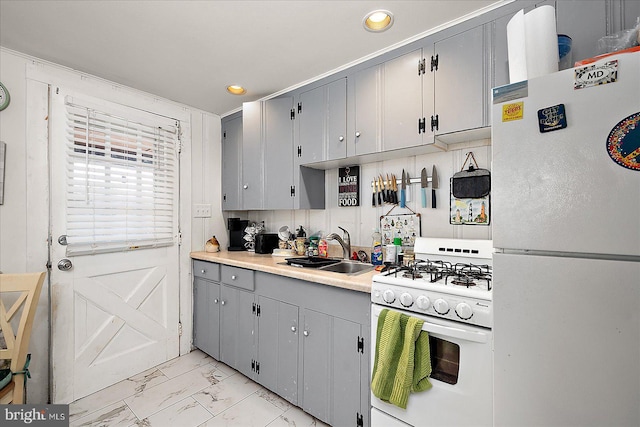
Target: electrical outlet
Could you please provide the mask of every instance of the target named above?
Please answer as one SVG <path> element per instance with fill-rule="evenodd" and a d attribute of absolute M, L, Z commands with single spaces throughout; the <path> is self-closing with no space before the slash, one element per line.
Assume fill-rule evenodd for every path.
<path fill-rule="evenodd" d="M 193 217 L 196 218 L 210 218 L 211 216 L 211 205 L 209 204 L 195 204 L 193 207 Z"/>

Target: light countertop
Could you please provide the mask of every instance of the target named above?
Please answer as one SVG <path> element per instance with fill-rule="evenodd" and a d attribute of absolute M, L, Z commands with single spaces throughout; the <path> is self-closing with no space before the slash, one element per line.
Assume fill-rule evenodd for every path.
<path fill-rule="evenodd" d="M 234 252 L 224 251 L 213 253 L 200 251 L 190 253 L 192 259 L 207 261 L 265 272 L 293 278 L 367 293 L 371 292 L 372 277 L 379 273 L 374 271 L 353 275 L 324 271 L 312 268 L 305 268 L 293 267 L 286 264 L 285 257 L 242 251 Z"/>

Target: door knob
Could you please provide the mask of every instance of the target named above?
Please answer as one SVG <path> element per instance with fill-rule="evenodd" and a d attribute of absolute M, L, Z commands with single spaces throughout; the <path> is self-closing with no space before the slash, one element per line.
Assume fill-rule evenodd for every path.
<path fill-rule="evenodd" d="M 296 326 L 291 326 L 291 330 L 292 332 L 296 332 L 297 328 L 296 330 Z"/>
<path fill-rule="evenodd" d="M 214 304 L 218 304 L 219 300 L 217 298 L 215 299 L 214 300 Z"/>
<path fill-rule="evenodd" d="M 59 270 L 64 271 L 70 271 L 73 265 L 70 259 L 62 259 L 58 262 L 57 266 Z"/>
<path fill-rule="evenodd" d="M 360 137 L 361 133 L 360 135 L 360 132 L 356 132 L 355 135 L 356 137 Z"/>
<path fill-rule="evenodd" d="M 303 332 L 304 337 L 305 336 L 309 336 L 309 331 L 305 330 Z"/>
<path fill-rule="evenodd" d="M 225 305 L 226 303 L 223 299 L 221 302 L 221 305 Z"/>
<path fill-rule="evenodd" d="M 344 136 L 340 135 L 342 136 L 338 136 L 340 137 L 338 138 L 340 142 L 344 141 Z"/>

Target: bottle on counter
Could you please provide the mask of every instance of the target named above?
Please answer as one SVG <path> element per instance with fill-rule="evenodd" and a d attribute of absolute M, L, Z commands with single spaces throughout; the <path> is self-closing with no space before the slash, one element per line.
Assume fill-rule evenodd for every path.
<path fill-rule="evenodd" d="M 371 260 L 372 265 L 382 265 L 383 259 L 382 236 L 378 229 L 376 229 L 372 236 Z"/>
<path fill-rule="evenodd" d="M 324 235 L 322 235 L 318 242 L 318 256 L 323 257 L 328 257 L 328 243 Z"/>

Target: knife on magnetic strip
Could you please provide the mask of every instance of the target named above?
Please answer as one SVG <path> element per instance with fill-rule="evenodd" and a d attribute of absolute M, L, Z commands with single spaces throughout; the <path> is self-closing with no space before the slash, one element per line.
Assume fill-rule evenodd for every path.
<path fill-rule="evenodd" d="M 432 169 L 432 205 L 431 207 L 435 209 L 436 207 L 436 191 L 434 190 L 438 189 L 439 185 L 437 173 L 435 165 L 434 165 Z"/>
<path fill-rule="evenodd" d="M 427 206 L 427 200 L 426 189 L 428 185 L 428 180 L 426 168 L 423 168 L 421 172 L 421 196 L 422 208 L 426 208 Z"/>
<path fill-rule="evenodd" d="M 401 185 L 400 200 L 400 207 L 405 209 L 406 205 L 406 182 L 407 176 L 404 169 L 403 168 L 402 175 Z"/>

